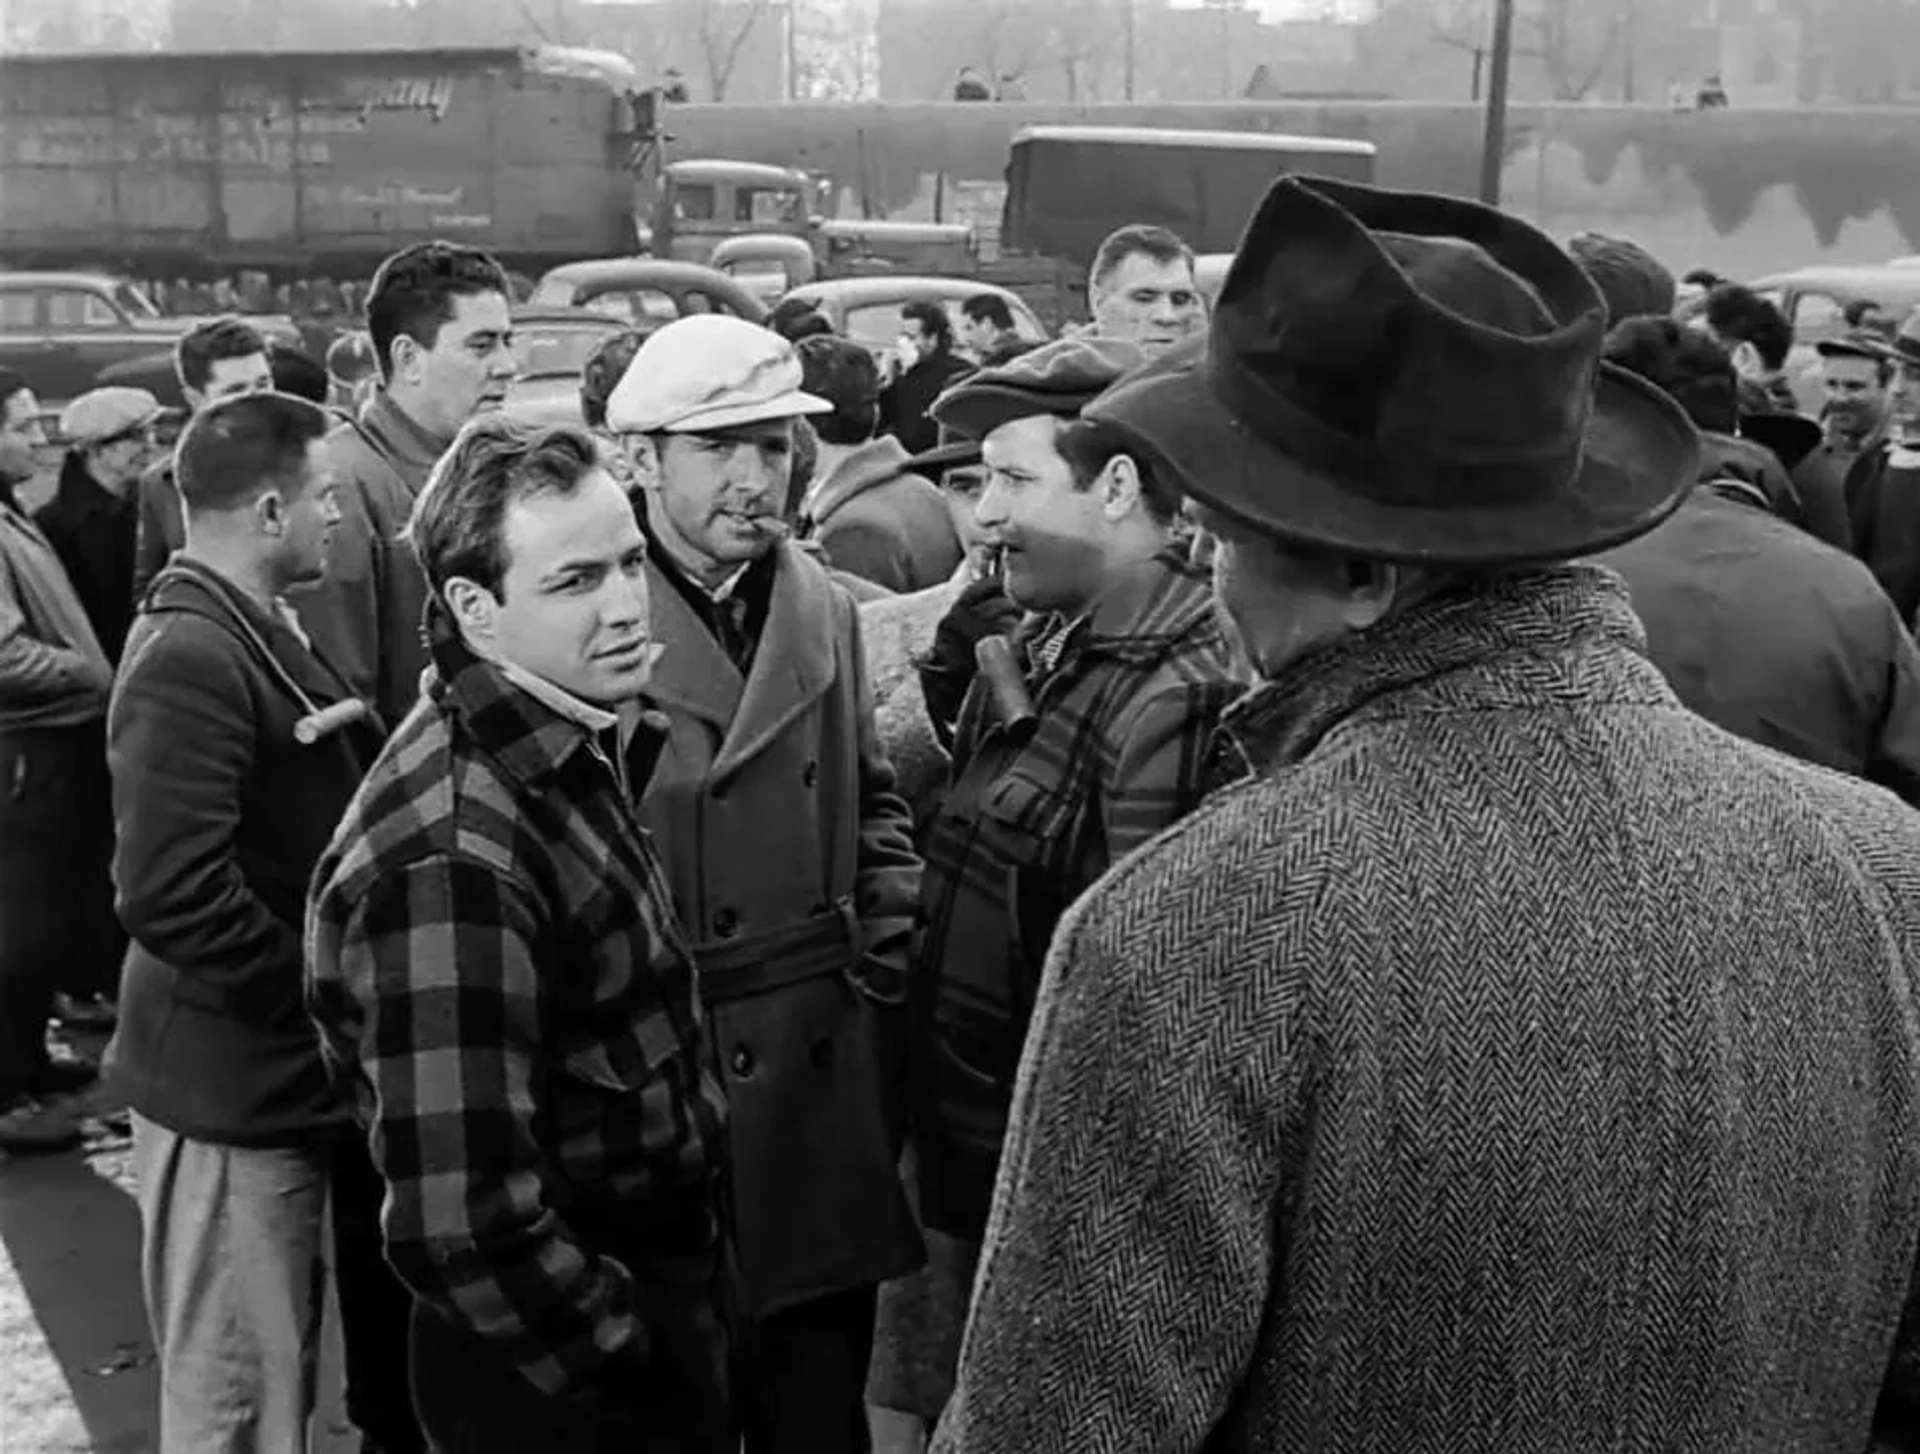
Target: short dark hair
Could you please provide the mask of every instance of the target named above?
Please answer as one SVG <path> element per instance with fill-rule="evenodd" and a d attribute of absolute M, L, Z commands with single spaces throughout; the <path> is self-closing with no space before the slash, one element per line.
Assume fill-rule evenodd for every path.
<path fill-rule="evenodd" d="M 1709 326 L 1722 340 L 1753 345 L 1767 370 L 1777 371 L 1785 365 L 1793 340 L 1792 328 L 1778 308 L 1746 286 L 1735 283 L 1721 283 L 1711 290 L 1706 299 L 1705 316 Z"/>
<path fill-rule="evenodd" d="M 804 337 L 795 347 L 803 368 L 802 389 L 833 404 L 833 413 L 814 417 L 810 422 L 821 441 L 836 446 L 860 445 L 873 437 L 878 428 L 881 384 L 878 366 L 871 352 L 863 345 L 835 336 Z"/>
<path fill-rule="evenodd" d="M 1158 524 L 1169 525 L 1178 518 L 1184 497 L 1115 427 L 1103 421 L 1077 419 L 1061 421 L 1055 435 L 1055 449 L 1069 466 L 1077 489 L 1087 490 L 1114 458 L 1124 455 L 1133 461 L 1141 482 L 1141 497 L 1151 518 Z"/>
<path fill-rule="evenodd" d="M 534 426 L 502 413 L 488 413 L 467 423 L 434 468 L 416 501 L 407 529 L 408 541 L 436 597 L 452 578 L 467 577 L 499 597 L 507 568 L 503 521 L 511 504 L 542 494 L 572 495 L 603 464 L 594 437 L 580 426 Z"/>
<path fill-rule="evenodd" d="M 15 396 L 31 387 L 25 377 L 12 369 L 0 367 L 0 406 L 3 406 Z"/>
<path fill-rule="evenodd" d="M 834 331 L 832 324 L 818 309 L 817 305 L 807 299 L 785 298 L 776 304 L 768 316 L 765 326 L 793 343 L 810 336 L 832 335 Z"/>
<path fill-rule="evenodd" d="M 275 390 L 324 406 L 330 398 L 331 381 L 324 366 L 303 349 L 275 341 L 269 346 L 268 359 Z"/>
<path fill-rule="evenodd" d="M 1006 300 L 998 294 L 983 292 L 969 296 L 962 304 L 962 315 L 973 322 L 987 322 L 1004 331 L 1011 331 L 1014 327 L 1013 314 Z"/>
<path fill-rule="evenodd" d="M 1634 317 L 1671 315 L 1678 296 L 1673 274 L 1648 251 L 1631 240 L 1593 232 L 1581 232 L 1569 240 L 1568 250 L 1597 287 L 1605 304 L 1608 328 Z"/>
<path fill-rule="evenodd" d="M 424 347 L 433 348 L 442 326 L 453 318 L 455 299 L 493 292 L 511 300 L 510 282 L 500 264 L 485 250 L 441 241 L 414 244 L 386 257 L 374 274 L 366 302 L 367 326 L 383 380 L 391 374 L 393 341 L 404 334 Z"/>
<path fill-rule="evenodd" d="M 1727 348 L 1718 340 L 1668 318 L 1629 318 L 1608 333 L 1603 357 L 1655 385 L 1671 395 L 1698 428 L 1723 433 L 1734 433 L 1738 419 L 1739 380 Z"/>
<path fill-rule="evenodd" d="M 175 478 L 187 514 L 228 512 L 248 504 L 265 489 L 292 481 L 306 461 L 309 448 L 327 434 L 330 420 L 325 410 L 307 400 L 276 391 L 241 395 L 216 402 L 190 420 L 175 450 Z"/>
<path fill-rule="evenodd" d="M 1681 280 L 1684 284 L 1710 290 L 1721 285 L 1727 281 L 1723 276 L 1709 269 L 1703 268 L 1695 268 L 1686 273 Z"/>
<path fill-rule="evenodd" d="M 923 331 L 942 350 L 950 349 L 954 341 L 954 332 L 950 315 L 942 304 L 927 300 L 915 300 L 907 303 L 901 309 L 902 323 L 910 320 L 920 324 Z"/>
<path fill-rule="evenodd" d="M 596 346 L 583 367 L 580 388 L 580 399 L 583 421 L 592 430 L 605 426 L 610 398 L 642 346 L 657 328 L 628 328 L 613 332 Z"/>
<path fill-rule="evenodd" d="M 1195 255 L 1191 247 L 1176 234 L 1163 227 L 1146 224 L 1129 224 L 1116 229 L 1100 243 L 1088 272 L 1089 285 L 1099 285 L 1127 258 L 1137 254 L 1144 254 L 1163 264 L 1183 262 L 1190 268 L 1194 265 Z"/>
<path fill-rule="evenodd" d="M 176 376 L 183 389 L 204 393 L 216 362 L 225 359 L 249 357 L 267 352 L 267 342 L 258 330 L 237 316 L 228 315 L 200 322 L 177 340 L 173 349 Z"/>

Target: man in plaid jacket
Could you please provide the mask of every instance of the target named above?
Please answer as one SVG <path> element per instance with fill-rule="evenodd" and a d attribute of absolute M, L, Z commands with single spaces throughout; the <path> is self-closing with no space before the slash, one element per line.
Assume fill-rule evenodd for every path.
<path fill-rule="evenodd" d="M 1119 860 L 1198 805 L 1211 780 L 1215 723 L 1242 686 L 1211 604 L 1207 577 L 1173 544 L 1180 499 L 1109 431 L 1078 420 L 1079 409 L 1143 359 L 1133 344 L 1091 337 L 1058 341 L 969 378 L 935 402 L 941 424 L 982 441 L 987 480 L 974 512 L 985 539 L 1000 552 L 1005 590 L 1028 614 L 1009 639 L 1006 670 L 983 666 L 960 712 L 949 795 L 926 831 L 922 906 L 926 933 L 914 985 L 921 1000 L 921 1111 L 916 1130 L 922 1218 L 935 1235 L 934 1260 L 957 1246 L 961 1298 L 985 1222 L 1031 1005 L 1054 923 L 1070 902 Z M 957 1347 L 930 1356 L 934 1374 L 914 1413 L 935 1415 Z"/>
<path fill-rule="evenodd" d="M 429 584 L 432 663 L 421 702 L 394 733 L 319 865 L 309 916 L 309 997 L 334 1073 L 356 1097 L 387 1192 L 384 1229 L 388 1259 L 416 1296 L 411 1340 L 415 1402 L 435 1447 L 467 1454 L 542 1448 L 715 1454 L 733 1446 L 725 1369 L 729 1350 L 717 1181 L 723 1156 L 724 1096 L 709 1070 L 691 954 L 675 922 L 660 863 L 632 811 L 627 774 L 649 769 L 663 731 L 635 706 L 653 663 L 643 541 L 626 499 L 583 430 L 530 428 L 493 415 L 467 426 L 422 492 L 409 529 Z"/>

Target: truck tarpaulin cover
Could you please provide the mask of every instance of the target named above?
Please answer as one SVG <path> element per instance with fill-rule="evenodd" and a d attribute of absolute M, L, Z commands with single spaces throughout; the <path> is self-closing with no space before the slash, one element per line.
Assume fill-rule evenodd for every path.
<path fill-rule="evenodd" d="M 1102 239 L 1121 223 L 1150 223 L 1170 228 L 1199 253 L 1231 252 L 1250 213 L 1276 177 L 1289 172 L 1371 181 L 1376 149 L 1362 142 L 1251 133 L 1164 130 L 1147 128 L 1040 126 L 1016 134 L 1010 155 L 1002 247 L 1058 258 L 1086 267 Z"/>
<path fill-rule="evenodd" d="M 12 58 L 0 62 L 0 255 L 46 253 L 139 255 L 171 250 L 229 264 L 295 263 L 325 255 L 381 254 L 419 238 L 440 237 L 486 246 L 505 256 L 561 250 L 624 250 L 631 209 L 631 178 L 611 162 L 633 74 L 624 62 L 583 53 L 496 49 L 297 54 L 166 55 Z"/>

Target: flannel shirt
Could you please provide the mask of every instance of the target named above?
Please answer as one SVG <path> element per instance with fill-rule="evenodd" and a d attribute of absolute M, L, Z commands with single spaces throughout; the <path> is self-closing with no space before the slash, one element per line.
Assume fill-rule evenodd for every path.
<path fill-rule="evenodd" d="M 1230 762 L 1218 719 L 1245 688 L 1213 609 L 1207 571 L 1168 549 L 1133 570 L 1081 620 L 1030 616 L 1014 634 L 1036 715 L 1012 728 L 997 720 L 983 675 L 969 691 L 955 736 L 953 786 L 926 834 L 922 908 L 925 931 L 916 981 L 923 1041 L 919 1131 L 922 1207 L 928 1226 L 971 1238 L 983 1231 L 1017 1067 L 1049 940 L 1060 913 L 1111 866 L 1196 807 Z"/>
<path fill-rule="evenodd" d="M 633 1244 L 685 1257 L 702 1236 L 718 1245 L 716 1186 L 724 1155 L 724 1094 L 708 1067 L 694 969 L 654 848 L 635 820 L 609 749 L 588 726 L 513 684 L 501 669 L 472 655 L 436 610 L 424 698 L 397 730 L 357 795 L 317 870 L 308 916 L 308 996 L 330 1068 L 358 1107 L 387 1190 L 382 1223 L 389 1263 L 427 1307 L 478 1334 L 540 1390 L 558 1397 L 644 1370 L 651 1343 L 639 1309 L 650 1301 L 645 1270 L 615 1260 L 580 1234 L 583 1228 L 623 1228 Z"/>

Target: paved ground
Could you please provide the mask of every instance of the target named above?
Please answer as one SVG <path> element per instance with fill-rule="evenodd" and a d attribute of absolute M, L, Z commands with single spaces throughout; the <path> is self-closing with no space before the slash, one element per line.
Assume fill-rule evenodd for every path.
<path fill-rule="evenodd" d="M 131 1191 L 130 1142 L 101 1121 L 90 1120 L 90 1140 L 82 1152 L 0 1162 L 0 1392 L 0 1454 L 153 1454 L 157 1449 L 157 1382 L 138 1280 L 139 1226 Z M 358 1447 L 339 1412 L 337 1338 L 330 1323 L 316 1454 L 349 1454 Z M 96 1094 L 77 1103 L 81 1110 L 109 1110 Z M 78 1048 L 97 1055 L 95 1041 Z"/>

